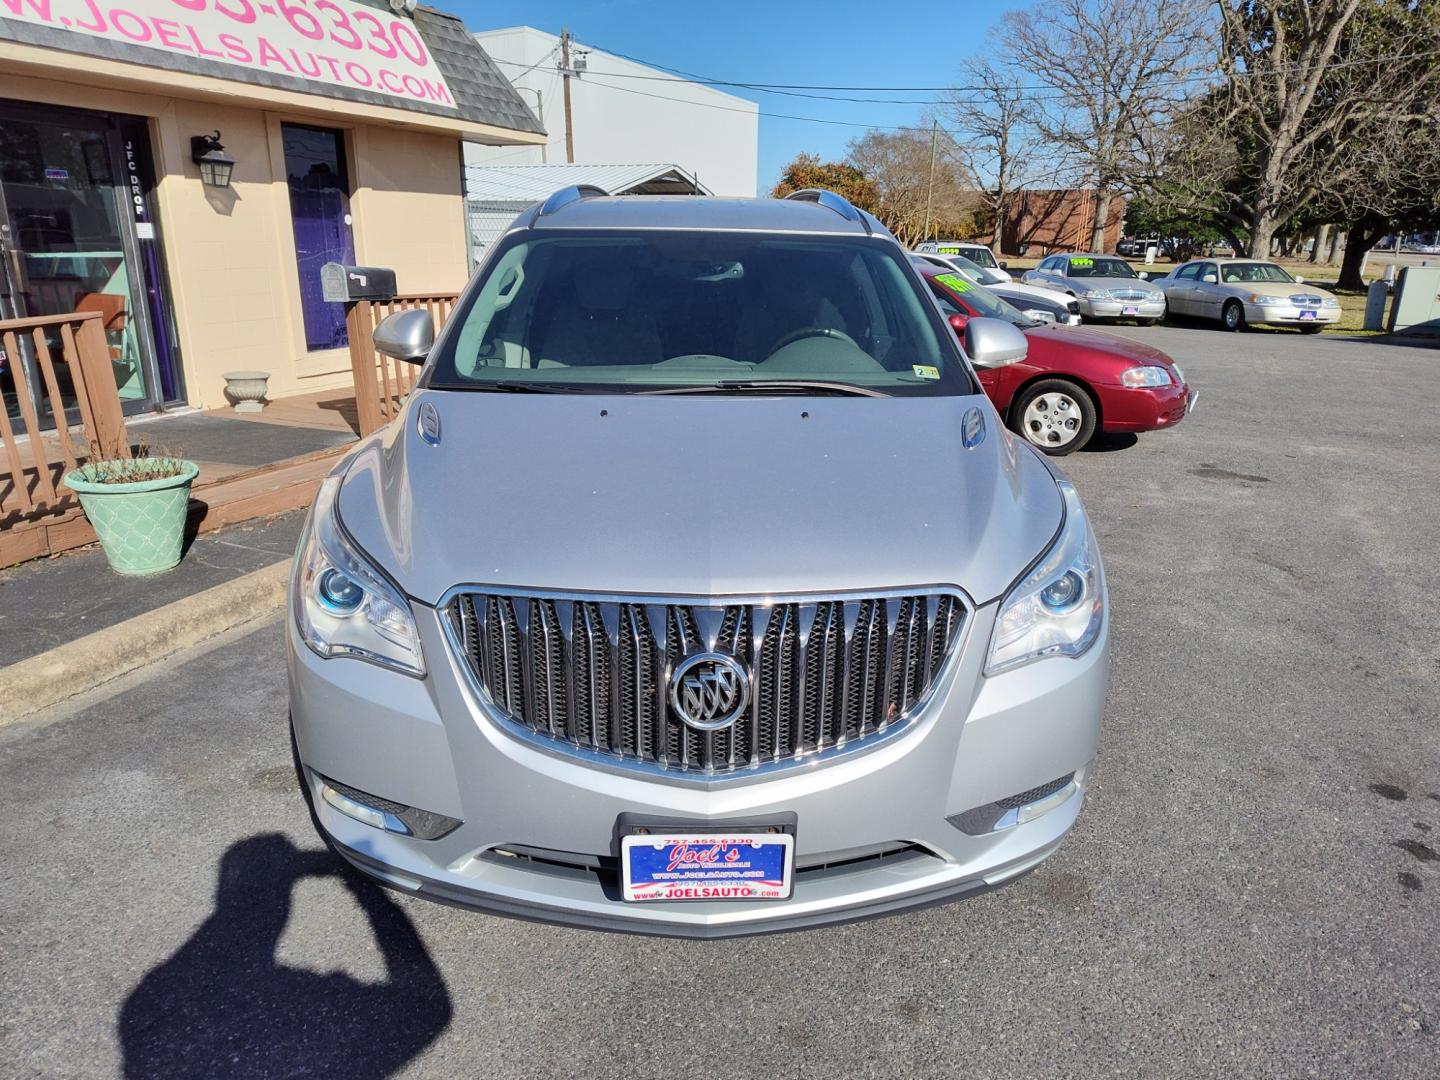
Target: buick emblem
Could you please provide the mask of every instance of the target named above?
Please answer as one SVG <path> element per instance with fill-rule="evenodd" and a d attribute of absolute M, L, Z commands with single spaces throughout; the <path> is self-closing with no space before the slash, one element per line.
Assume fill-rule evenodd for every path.
<path fill-rule="evenodd" d="M 688 726 L 699 731 L 716 731 L 728 727 L 743 713 L 749 701 L 750 681 L 744 666 L 732 656 L 715 652 L 705 652 L 686 657 L 675 668 L 670 681 L 670 701 L 675 714 Z"/>

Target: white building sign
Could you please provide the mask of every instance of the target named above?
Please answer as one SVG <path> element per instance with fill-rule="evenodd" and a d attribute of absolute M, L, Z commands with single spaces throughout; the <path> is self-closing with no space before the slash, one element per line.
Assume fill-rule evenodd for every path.
<path fill-rule="evenodd" d="M 369 91 L 425 104 L 455 107 L 450 90 L 411 20 L 345 0 L 0 0 L 0 20 L 17 22 L 305 80 L 330 87 Z M 77 41 L 75 52 L 89 52 Z"/>

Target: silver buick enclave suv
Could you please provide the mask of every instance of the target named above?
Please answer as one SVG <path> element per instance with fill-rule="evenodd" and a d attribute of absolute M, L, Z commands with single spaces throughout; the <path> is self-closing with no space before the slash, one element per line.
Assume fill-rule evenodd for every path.
<path fill-rule="evenodd" d="M 394 888 L 480 910 L 589 927 L 708 938 L 813 926 L 945 901 L 1020 875 L 1053 853 L 1077 819 L 1096 749 L 1107 678 L 1107 591 L 1095 540 L 1074 490 L 1049 463 L 1005 431 L 972 369 L 1022 360 L 1026 340 L 1008 324 L 972 319 L 963 352 L 901 248 L 877 220 L 829 192 L 803 192 L 784 200 L 610 197 L 570 188 L 527 212 L 495 243 L 438 337 L 424 312 L 394 314 L 374 333 L 378 349 L 425 366 L 398 421 L 360 443 L 323 484 L 296 554 L 287 632 L 293 734 L 300 779 L 321 835 L 350 863 Z"/>

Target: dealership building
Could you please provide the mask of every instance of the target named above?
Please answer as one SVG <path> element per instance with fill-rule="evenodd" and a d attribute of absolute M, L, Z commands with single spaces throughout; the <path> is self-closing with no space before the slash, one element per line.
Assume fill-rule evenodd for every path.
<path fill-rule="evenodd" d="M 466 225 L 461 166 L 464 144 L 522 148 L 546 143 L 541 123 L 458 19 L 426 8 L 397 12 L 384 4 L 343 0 L 0 0 L 0 321 L 86 310 L 102 313 L 120 395 L 129 415 L 180 405 L 222 407 L 223 372 L 250 369 L 269 371 L 271 398 L 348 386 L 352 379 L 344 307 L 322 299 L 319 267 L 328 261 L 393 267 L 400 293 L 454 294 L 467 277 Z M 16 385 L 4 363 L 33 364 L 32 356 L 0 357 L 0 393 L 14 416 Z"/>

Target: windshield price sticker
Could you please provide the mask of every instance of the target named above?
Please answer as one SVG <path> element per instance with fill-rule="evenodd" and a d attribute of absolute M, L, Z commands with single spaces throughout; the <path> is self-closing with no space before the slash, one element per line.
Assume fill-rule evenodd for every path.
<path fill-rule="evenodd" d="M 1092 267 L 1095 261 L 1091 258 L 1081 258 L 1073 258 L 1069 261 L 1073 267 Z"/>
<path fill-rule="evenodd" d="M 940 379 L 940 372 L 938 366 L 928 365 L 912 365 L 912 370 L 915 375 L 921 379 L 936 380 Z"/>
<path fill-rule="evenodd" d="M 948 246 L 939 246 L 936 253 L 943 255 L 958 255 L 961 253 L 961 249 L 957 246 L 950 245 Z"/>
<path fill-rule="evenodd" d="M 934 280 L 949 289 L 957 293 L 969 292 L 972 287 L 970 282 L 954 274 L 943 274 L 936 276 Z"/>
<path fill-rule="evenodd" d="M 791 895 L 794 836 L 782 833 L 735 835 L 634 835 L 622 837 L 623 896 L 628 901 L 784 900 Z"/>

